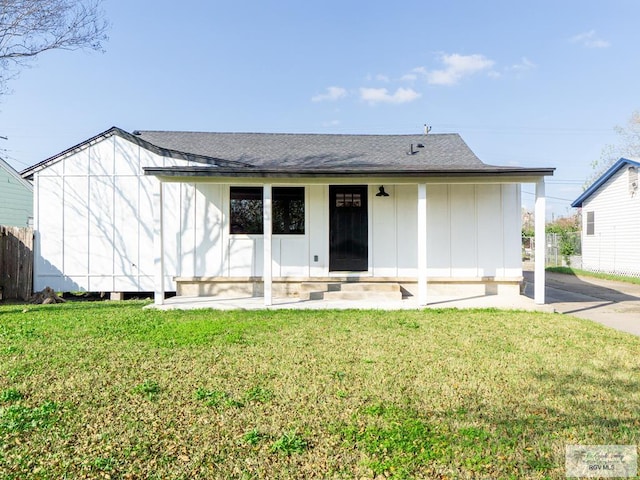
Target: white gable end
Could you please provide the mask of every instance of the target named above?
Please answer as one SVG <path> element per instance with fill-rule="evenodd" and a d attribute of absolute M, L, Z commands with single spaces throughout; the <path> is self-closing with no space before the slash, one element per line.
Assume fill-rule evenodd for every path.
<path fill-rule="evenodd" d="M 640 240 L 640 192 L 632 186 L 634 178 L 637 182 L 637 176 L 630 172 L 627 166 L 623 166 L 583 203 L 582 209 L 583 225 L 583 256 L 582 260 L 584 269 L 598 272 L 613 273 L 635 276 L 640 276 L 640 251 L 638 247 Z M 587 221 L 589 215 L 593 219 L 592 234 Z"/>
<path fill-rule="evenodd" d="M 153 291 L 153 232 L 152 228 L 153 208 L 153 195 L 158 183 L 156 179 L 144 175 L 143 167 L 172 165 L 189 166 L 195 162 L 164 157 L 139 146 L 118 135 L 109 135 L 99 140 L 60 157 L 34 174 L 36 216 L 34 225 L 37 237 L 34 273 L 34 290 L 40 290 L 46 286 L 65 291 Z M 170 195 L 180 191 L 180 185 L 167 186 Z M 179 220 L 175 219 L 175 228 L 179 227 Z"/>

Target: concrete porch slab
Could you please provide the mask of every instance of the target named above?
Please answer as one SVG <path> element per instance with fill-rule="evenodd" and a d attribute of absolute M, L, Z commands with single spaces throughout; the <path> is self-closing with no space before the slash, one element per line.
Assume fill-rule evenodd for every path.
<path fill-rule="evenodd" d="M 157 305 L 153 304 L 146 307 L 161 310 L 183 309 L 245 310 L 278 309 L 334 309 L 338 310 L 349 309 L 369 309 L 392 310 L 435 308 L 456 308 L 460 309 L 479 308 L 490 308 L 553 312 L 552 308 L 547 305 L 536 305 L 531 298 L 521 295 L 482 295 L 465 298 L 438 296 L 431 297 L 426 307 L 421 307 L 415 298 L 400 300 L 359 301 L 355 300 L 302 300 L 294 298 L 274 298 L 271 306 L 265 307 L 263 297 L 247 297 L 225 298 L 194 296 L 177 296 L 166 299 L 164 305 Z"/>

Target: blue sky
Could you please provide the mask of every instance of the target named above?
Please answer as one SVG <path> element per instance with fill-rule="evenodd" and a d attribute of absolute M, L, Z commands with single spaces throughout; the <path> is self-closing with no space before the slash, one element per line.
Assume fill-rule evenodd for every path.
<path fill-rule="evenodd" d="M 56 51 L 44 54 L 9 85 L 14 92 L 0 100 L 0 136 L 0 153 L 19 171 L 115 125 L 127 130 L 162 130 L 398 134 L 421 133 L 424 124 L 432 125 L 432 133 L 459 132 L 480 159 L 489 164 L 557 168 L 547 187 L 549 217 L 567 214 L 605 145 L 617 142 L 614 126 L 623 125 L 640 105 L 639 4 L 638 0 L 488 1 L 294 1 L 157 1 L 105 0 L 104 8 L 111 25 L 105 53 Z M 531 207 L 533 186 L 524 186 L 523 203 Z"/>

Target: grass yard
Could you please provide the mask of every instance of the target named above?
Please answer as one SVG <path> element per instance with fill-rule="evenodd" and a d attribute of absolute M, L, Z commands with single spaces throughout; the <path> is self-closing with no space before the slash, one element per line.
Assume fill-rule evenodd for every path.
<path fill-rule="evenodd" d="M 0 479 L 118 478 L 122 479 L 263 478 L 437 478 L 564 479 L 564 449 L 567 444 L 640 444 L 640 339 L 563 315 L 484 310 L 470 311 L 214 311 L 160 312 L 141 309 L 142 303 L 122 302 L 0 307 Z"/>
<path fill-rule="evenodd" d="M 569 267 L 559 266 L 561 267 L 547 267 L 546 271 L 565 274 L 569 275 L 590 277 L 595 278 L 629 283 L 634 284 L 640 284 L 640 278 L 634 277 L 610 274 L 593 272 Z"/>

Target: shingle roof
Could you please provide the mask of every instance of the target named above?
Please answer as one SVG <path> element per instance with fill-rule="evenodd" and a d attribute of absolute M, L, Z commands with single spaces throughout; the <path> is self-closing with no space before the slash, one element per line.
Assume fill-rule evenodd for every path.
<path fill-rule="evenodd" d="M 484 165 L 469 148 L 458 134 L 401 135 L 343 135 L 309 134 L 247 133 L 212 133 L 190 132 L 135 131 L 136 136 L 158 147 L 229 161 L 260 168 L 273 169 L 287 168 L 294 169 L 313 169 L 374 168 L 378 167 L 422 170 L 429 166 L 457 168 L 482 168 Z"/>
<path fill-rule="evenodd" d="M 145 167 L 145 174 L 165 176 L 301 176 L 336 175 L 340 176 L 385 175 L 414 176 L 419 174 L 432 175 L 497 175 L 536 176 L 553 174 L 554 168 L 534 168 L 491 166 L 480 161 L 458 134 L 398 135 L 343 135 L 321 134 L 240 133 L 179 132 L 175 131 L 136 131 L 132 134 L 117 127 L 112 128 L 22 171 L 23 178 L 31 178 L 35 172 L 45 168 L 75 152 L 112 135 L 117 135 L 163 156 L 190 160 L 200 165 L 187 167 Z"/>

